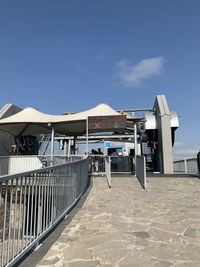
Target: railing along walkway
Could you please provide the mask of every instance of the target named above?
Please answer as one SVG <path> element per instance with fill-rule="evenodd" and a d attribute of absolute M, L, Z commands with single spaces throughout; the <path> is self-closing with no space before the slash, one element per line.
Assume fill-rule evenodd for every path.
<path fill-rule="evenodd" d="M 198 172 L 197 158 L 188 158 L 186 159 L 176 160 L 173 162 L 174 168 L 174 173 L 179 174 L 185 174 L 183 173 L 190 174 L 197 174 Z"/>
<path fill-rule="evenodd" d="M 88 166 L 88 158 L 82 159 L 72 159 L 72 162 L 67 162 L 60 158 L 56 160 L 57 165 L 46 167 L 31 171 L 9 175 L 0 176 L 0 262 L 0 266 L 13 266 L 17 261 L 43 238 L 66 214 L 77 201 L 85 191 L 89 183 Z"/>

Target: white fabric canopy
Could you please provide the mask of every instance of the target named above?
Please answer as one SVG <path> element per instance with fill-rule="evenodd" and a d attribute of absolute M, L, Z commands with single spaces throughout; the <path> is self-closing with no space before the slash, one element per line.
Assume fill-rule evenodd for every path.
<path fill-rule="evenodd" d="M 88 117 L 93 116 L 105 116 L 122 115 L 116 111 L 106 104 L 100 104 L 95 107 L 86 111 L 77 113 L 70 115 L 63 115 L 59 117 L 61 118 L 56 119 L 55 124 L 55 130 L 62 132 L 64 132 L 68 135 L 81 135 L 85 133 L 86 131 L 86 121 Z"/>
<path fill-rule="evenodd" d="M 15 136 L 24 135 L 45 134 L 51 133 L 52 129 L 49 126 L 53 120 L 56 120 L 59 116 L 44 114 L 33 108 L 29 107 L 13 115 L 6 118 L 0 120 L 0 130 L 8 132 L 13 135 Z"/>
<path fill-rule="evenodd" d="M 92 116 L 103 116 L 122 115 L 116 111 L 106 104 L 100 104 L 95 107 L 91 109 L 86 111 L 73 114 L 65 115 L 53 115 L 42 113 L 35 109 L 30 107 L 24 109 L 16 114 L 0 120 L 0 130 L 8 132 L 15 136 L 23 135 L 48 134 L 52 132 L 52 126 L 56 133 L 68 135 L 80 135 L 86 133 L 86 123 L 87 117 Z"/>

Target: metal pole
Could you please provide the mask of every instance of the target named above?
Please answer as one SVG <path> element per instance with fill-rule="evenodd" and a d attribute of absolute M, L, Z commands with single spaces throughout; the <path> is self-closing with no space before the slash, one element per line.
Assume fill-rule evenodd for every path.
<path fill-rule="evenodd" d="M 73 143 L 73 155 L 77 154 L 76 153 L 76 136 L 74 136 Z"/>
<path fill-rule="evenodd" d="M 111 178 L 111 159 L 109 155 L 108 158 L 108 167 L 109 175 L 108 173 L 109 177 L 109 188 L 111 188 L 112 181 Z"/>
<path fill-rule="evenodd" d="M 187 173 L 188 172 L 187 168 L 188 170 L 187 165 L 187 159 L 184 159 L 184 172 Z"/>
<path fill-rule="evenodd" d="M 53 165 L 54 150 L 54 129 L 52 126 L 51 140 L 51 165 Z"/>
<path fill-rule="evenodd" d="M 138 125 L 134 124 L 134 142 L 135 152 L 135 156 L 138 155 L 137 142 L 137 126 Z"/>
<path fill-rule="evenodd" d="M 65 139 L 64 144 L 64 156 L 67 156 L 67 141 Z"/>
<path fill-rule="evenodd" d="M 88 131 L 89 133 L 88 124 L 88 118 L 87 116 L 86 123 L 86 155 L 90 154 L 89 153 L 88 140 Z"/>
<path fill-rule="evenodd" d="M 68 142 L 68 149 L 67 153 L 68 157 L 70 156 L 71 152 L 71 139 L 69 139 Z"/>
<path fill-rule="evenodd" d="M 138 153 L 137 148 L 137 126 L 135 122 L 134 127 L 134 141 L 135 155 L 135 174 L 136 172 L 137 165 L 136 162 L 136 157 Z"/>

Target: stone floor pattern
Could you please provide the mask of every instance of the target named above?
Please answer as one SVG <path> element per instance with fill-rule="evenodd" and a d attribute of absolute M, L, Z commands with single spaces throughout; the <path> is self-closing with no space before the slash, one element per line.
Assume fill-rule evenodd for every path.
<path fill-rule="evenodd" d="M 135 177 L 113 177 L 111 190 L 108 188 L 105 177 L 93 177 L 89 194 L 81 208 L 66 227 L 58 239 L 43 258 L 37 265 L 37 267 L 106 267 L 149 267 L 153 266 L 158 267 L 166 267 L 170 266 L 183 267 L 196 267 L 200 266 L 200 180 L 196 178 L 148 178 L 146 192 L 142 189 L 138 181 Z"/>

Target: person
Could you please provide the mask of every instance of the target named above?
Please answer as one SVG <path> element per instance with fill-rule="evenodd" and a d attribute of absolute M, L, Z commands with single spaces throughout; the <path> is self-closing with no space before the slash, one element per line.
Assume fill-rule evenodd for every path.
<path fill-rule="evenodd" d="M 113 149 L 113 151 L 111 155 L 112 156 L 118 156 L 117 150 L 115 149 Z"/>
<path fill-rule="evenodd" d="M 16 145 L 12 145 L 10 152 L 12 154 L 16 154 L 17 150 Z"/>
<path fill-rule="evenodd" d="M 197 160 L 198 172 L 200 175 L 200 149 L 199 152 L 197 154 Z"/>
<path fill-rule="evenodd" d="M 118 154 L 116 150 L 117 149 L 113 149 L 113 151 L 111 155 L 111 167 L 112 171 L 117 171 L 118 161 L 118 156 L 117 158 Z"/>
<path fill-rule="evenodd" d="M 94 158 L 95 160 L 94 154 L 95 156 L 95 151 L 96 150 L 92 149 L 90 155 L 90 164 L 91 172 L 94 172 L 95 167 Z"/>
<path fill-rule="evenodd" d="M 103 151 L 102 153 L 101 148 L 98 148 L 98 153 L 96 154 L 103 155 Z"/>
<path fill-rule="evenodd" d="M 98 172 L 98 157 L 97 156 L 98 152 L 94 149 L 92 149 L 91 152 L 90 156 L 91 154 L 92 156 L 92 165 L 91 163 L 92 167 L 92 172 Z"/>
<path fill-rule="evenodd" d="M 101 171 L 102 173 L 103 169 L 104 162 L 103 151 L 102 153 L 101 148 L 98 148 L 97 154 L 99 155 L 98 158 L 98 167 L 97 167 L 99 171 Z"/>
<path fill-rule="evenodd" d="M 92 149 L 90 155 L 92 155 L 96 154 L 94 149 Z"/>

